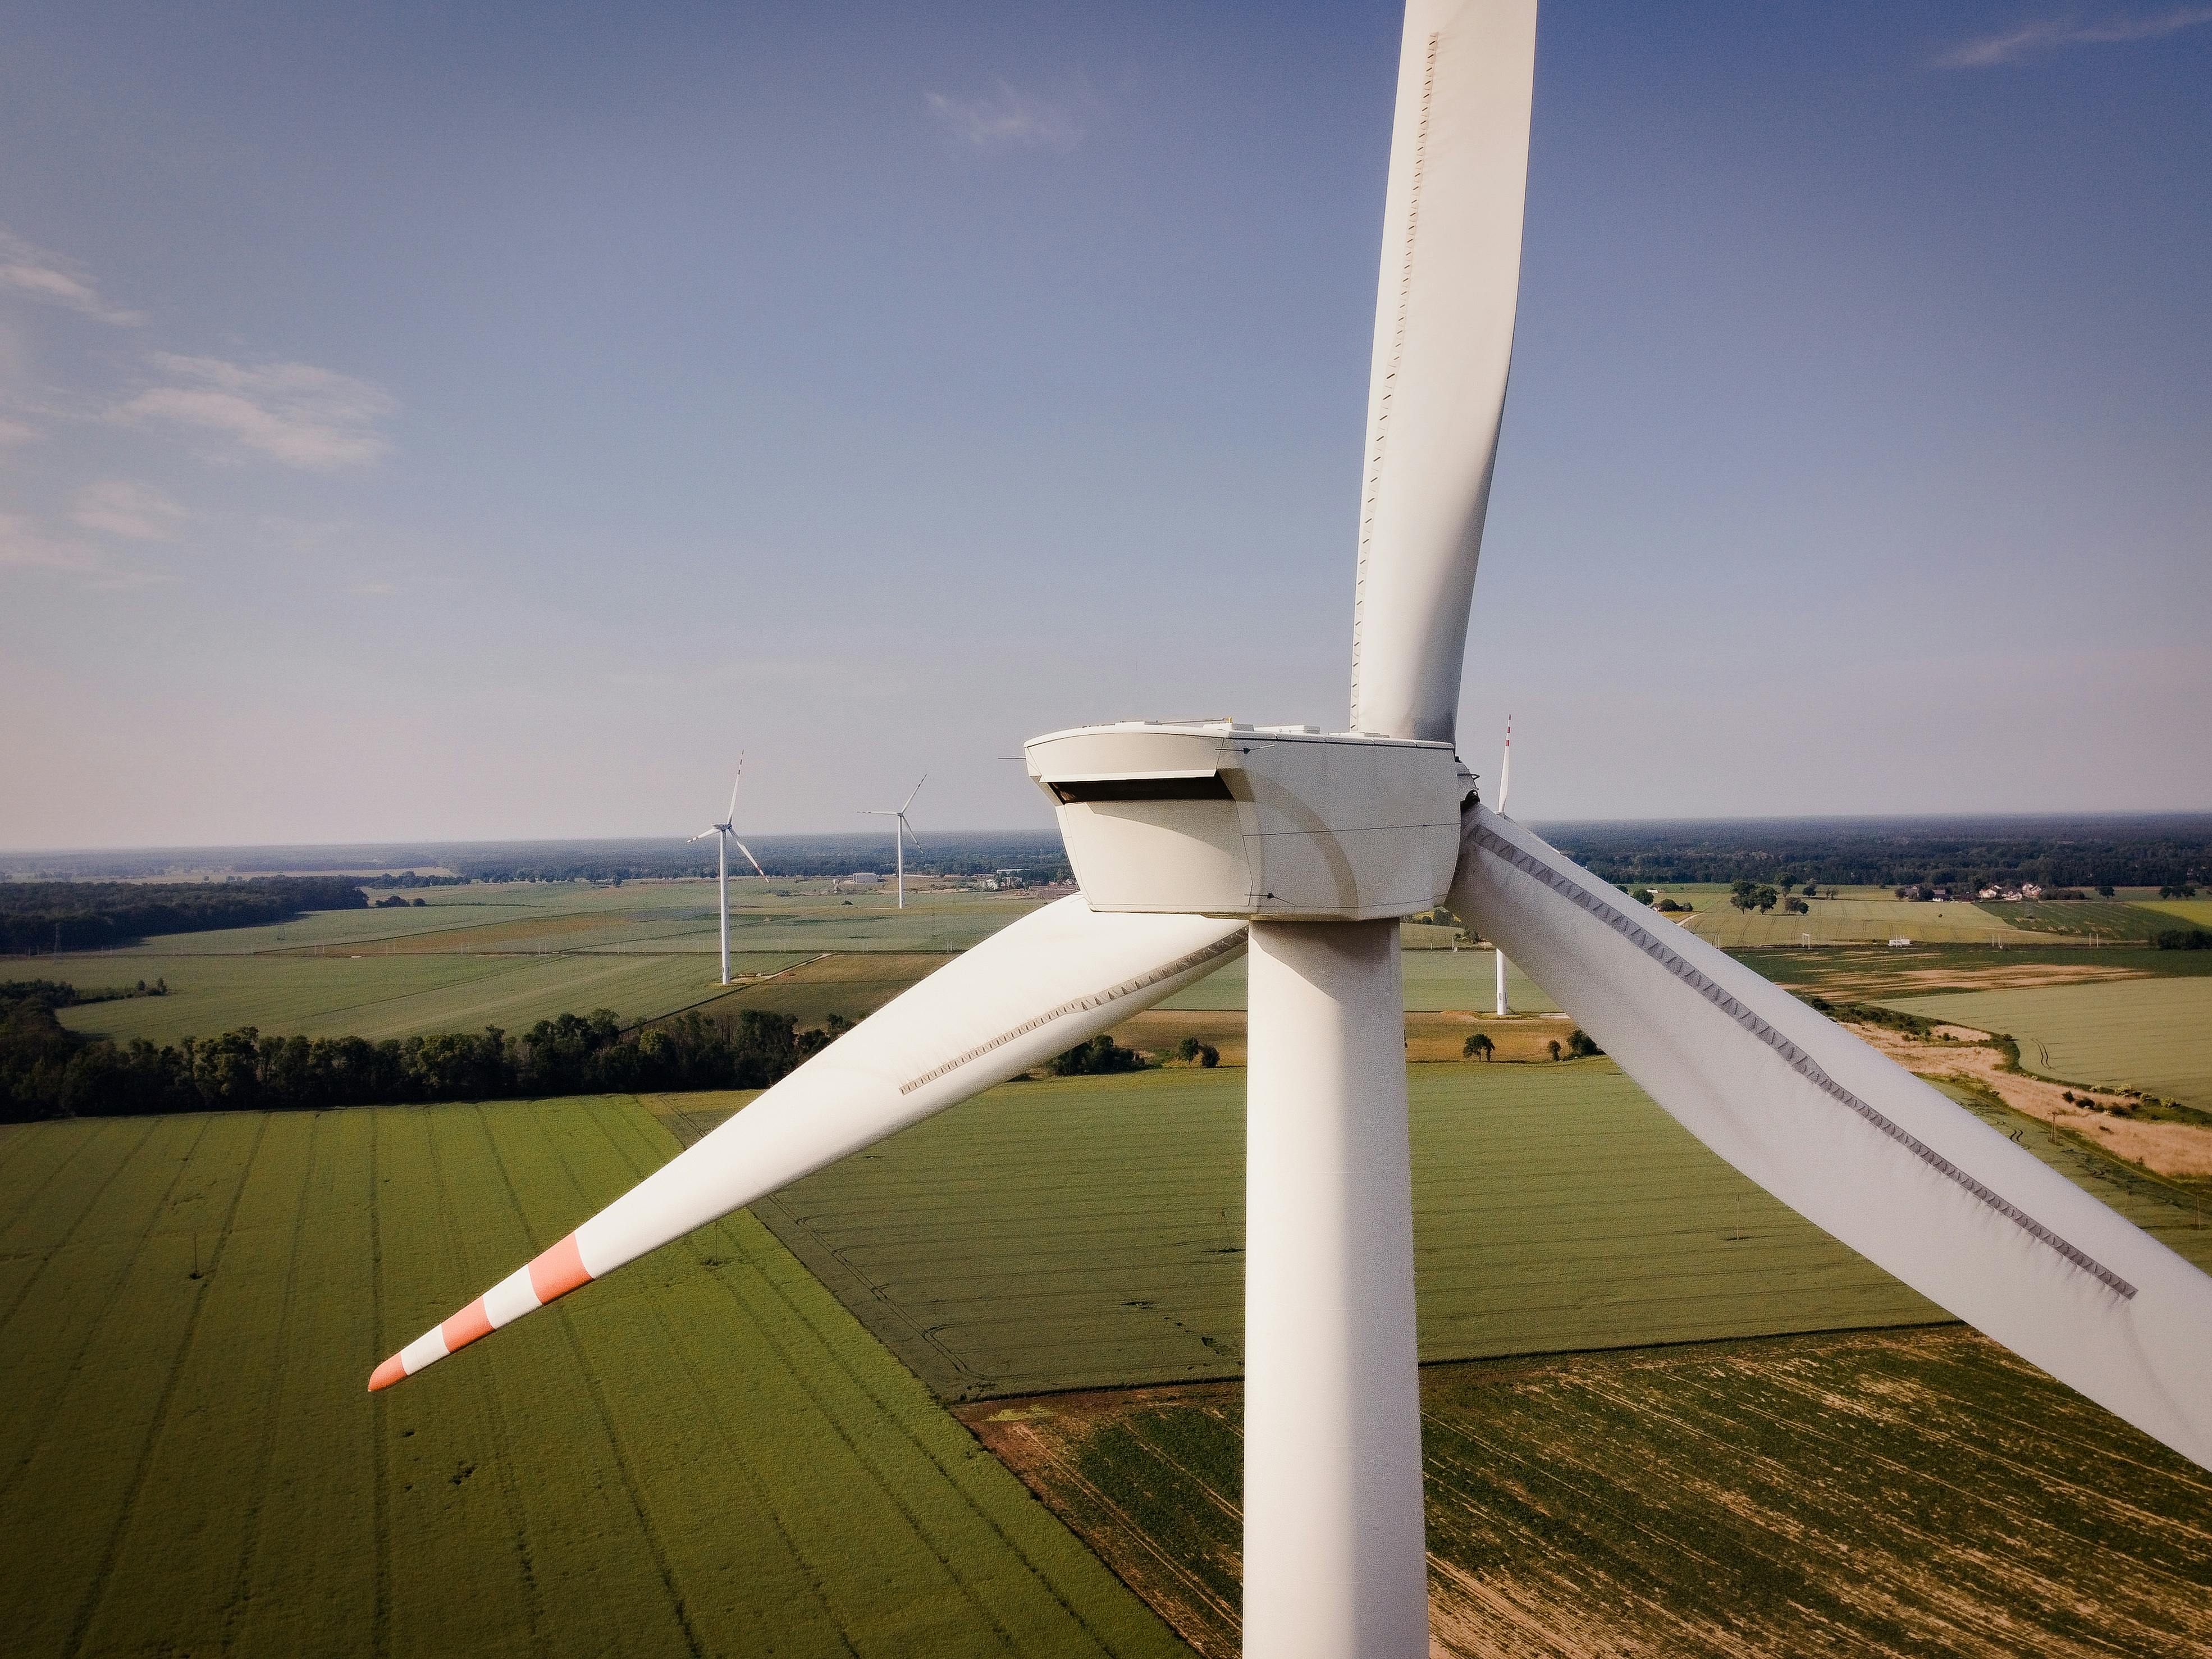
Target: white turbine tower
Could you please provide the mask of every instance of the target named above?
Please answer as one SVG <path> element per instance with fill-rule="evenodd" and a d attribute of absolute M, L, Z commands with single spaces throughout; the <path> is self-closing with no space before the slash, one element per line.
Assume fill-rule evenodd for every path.
<path fill-rule="evenodd" d="M 2212 1280 L 1918 1079 L 1687 930 L 1656 927 L 1601 880 L 1480 802 L 1452 746 L 1470 599 L 1507 380 L 1517 285 L 1534 46 L 1534 0 L 1411 0 L 1405 26 L 1389 179 L 1360 519 L 1349 729 L 1139 720 L 1051 733 L 1025 745 L 1029 770 L 1052 795 L 1081 892 L 1026 915 L 896 1000 L 576 1231 L 376 1369 L 377 1389 L 648 1251 L 1105 1030 L 1250 948 L 1243 1628 L 1249 1655 L 1418 1657 L 1428 1650 L 1399 919 L 1443 903 L 1500 946 L 1675 1118 L 1748 1177 L 1933 1300 L 2186 1456 L 2212 1467 Z M 1644 646 L 1655 675 L 1671 666 L 1663 638 Z"/>
<path fill-rule="evenodd" d="M 726 986 L 731 982 L 729 963 L 729 907 L 727 893 L 727 848 L 733 843 L 763 878 L 766 872 L 733 830 L 734 811 L 742 779 L 744 758 L 741 755 L 725 820 L 688 839 L 691 843 L 711 836 L 716 837 L 718 854 L 718 914 L 720 927 L 720 983 Z"/>
<path fill-rule="evenodd" d="M 1495 1005 L 1497 1016 L 1502 1018 L 1510 1014 L 1507 987 L 1507 957 L 1493 939 L 1495 969 Z M 1508 716 L 1496 810 L 1500 815 L 1504 814 L 1510 789 L 1511 720 Z"/>
<path fill-rule="evenodd" d="M 910 838 L 920 851 L 919 837 L 912 831 L 907 813 L 920 789 L 927 779 L 925 772 L 900 807 L 894 809 L 869 809 L 863 815 L 890 816 L 895 817 L 894 836 L 897 908 L 903 909 L 903 851 L 906 840 Z"/>

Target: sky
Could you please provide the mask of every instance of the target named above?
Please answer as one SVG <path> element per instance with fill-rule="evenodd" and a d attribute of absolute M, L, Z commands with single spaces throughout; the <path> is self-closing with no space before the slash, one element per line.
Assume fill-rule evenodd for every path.
<path fill-rule="evenodd" d="M 1050 814 L 1012 757 L 1026 735 L 1102 719 L 1214 714 L 1337 727 L 1345 720 L 1357 489 L 1401 14 L 1391 5 L 143 7 L 88 3 L 15 9 L 0 69 L 0 838 L 10 849 L 689 833 L 716 816 L 743 752 L 742 829 L 857 830 L 926 773 L 916 828 L 1042 828 Z M 1513 716 L 1516 816 L 1556 818 L 2212 809 L 2212 5 L 1593 3 L 1542 12 L 1516 363 L 1468 645 L 1461 749 L 1485 774 Z"/>

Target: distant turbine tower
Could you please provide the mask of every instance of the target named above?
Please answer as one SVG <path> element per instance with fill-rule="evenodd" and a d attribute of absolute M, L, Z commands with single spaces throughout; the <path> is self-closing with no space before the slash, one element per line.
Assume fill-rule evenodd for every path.
<path fill-rule="evenodd" d="M 729 913 L 727 894 L 727 848 L 732 842 L 763 878 L 766 874 L 745 845 L 736 837 L 733 827 L 735 805 L 742 779 L 744 758 L 741 755 L 726 818 L 689 840 L 691 843 L 712 835 L 718 839 L 718 881 L 720 963 L 720 983 L 726 986 L 731 982 L 729 958 Z"/>
<path fill-rule="evenodd" d="M 869 809 L 865 815 L 893 817 L 895 820 L 894 833 L 898 908 L 903 909 L 903 849 L 906 838 L 911 838 L 919 851 L 920 843 L 907 818 L 907 810 L 927 779 L 926 772 L 898 809 Z"/>
<path fill-rule="evenodd" d="M 1510 1014 L 1507 985 L 1507 960 L 1501 948 L 1495 951 L 1495 1004 L 1497 1015 L 1501 1018 Z M 1504 811 L 1507 795 L 1510 791 L 1511 716 L 1508 716 L 1498 796 L 1496 810 L 1502 817 Z"/>

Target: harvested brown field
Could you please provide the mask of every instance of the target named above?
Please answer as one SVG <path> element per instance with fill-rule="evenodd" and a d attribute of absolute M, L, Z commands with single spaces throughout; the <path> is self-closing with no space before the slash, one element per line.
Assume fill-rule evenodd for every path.
<path fill-rule="evenodd" d="M 1422 1376 L 1433 1652 L 1468 1656 L 1759 1656 L 1821 1652 L 1906 1656 L 2168 1656 L 2206 1650 L 2212 1632 L 2212 1479 L 1974 1333 L 1951 1328 L 1777 1339 L 1431 1367 Z M 1242 1395 L 1231 1383 L 978 1402 L 957 1414 L 1202 1655 L 1237 1651 Z"/>
<path fill-rule="evenodd" d="M 2010 1069 L 2005 1055 L 1983 1041 L 1989 1034 L 1964 1026 L 1938 1025 L 1935 1041 L 1919 1039 L 1904 1032 L 1855 1024 L 1852 1031 L 1912 1072 L 1933 1081 L 1953 1081 L 1996 1095 L 2008 1108 L 2063 1132 L 2081 1137 L 2107 1153 L 2165 1179 L 2188 1181 L 2212 1180 L 2212 1129 L 2201 1123 L 2139 1118 L 2125 1115 L 2136 1109 L 2133 1102 L 2115 1092 L 2048 1080 Z"/>

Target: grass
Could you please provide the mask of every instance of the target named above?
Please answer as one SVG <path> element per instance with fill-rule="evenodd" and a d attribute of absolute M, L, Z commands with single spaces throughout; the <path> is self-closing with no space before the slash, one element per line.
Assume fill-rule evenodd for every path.
<path fill-rule="evenodd" d="M 2212 1487 L 2204 1473 L 1971 1332 L 1944 1330 L 1801 1338 L 1427 1369 L 1421 1380 L 1432 1651 L 1457 1655 L 1658 1654 L 1735 1659 L 1745 1654 L 2166 1656 L 2212 1645 Z M 969 1422 L 1206 1655 L 1236 1654 L 1242 1441 L 1239 1390 L 1218 1386 L 965 1407 Z"/>
<path fill-rule="evenodd" d="M 1740 960 L 1777 983 L 1841 1000 L 1878 1000 L 1947 991 L 2027 988 L 2039 985 L 2150 977 L 2189 977 L 2212 975 L 2211 953 L 2124 947 L 2045 945 L 2007 948 L 1919 945 L 1908 949 L 1847 947 L 1810 951 L 1784 948 L 1750 950 L 1737 953 Z"/>
<path fill-rule="evenodd" d="M 1404 999 L 1407 1012 L 1435 1012 L 1452 1009 L 1474 1011 L 1495 1007 L 1494 955 L 1490 950 L 1446 951 L 1419 949 L 1403 952 Z M 1169 1011 L 1243 1011 L 1248 1001 L 1248 963 L 1241 957 L 1158 1006 Z M 1516 1012 L 1543 1013 L 1558 1012 L 1556 1004 L 1509 959 L 1508 989 L 1510 1005 Z"/>
<path fill-rule="evenodd" d="M 2148 911 L 2166 919 L 2160 925 L 2162 928 L 2176 925 L 2212 929 L 2212 898 L 2200 897 L 2188 900 L 2166 900 L 2145 899 L 2132 908 Z"/>
<path fill-rule="evenodd" d="M 787 1189 L 756 1212 L 892 1350 L 945 1398 L 957 1399 L 1235 1375 L 1242 1358 L 1243 1073 L 1226 1068 L 1008 1085 Z M 1605 1060 L 1553 1066 L 1424 1065 L 1411 1068 L 1422 1340 L 1430 1360 L 1941 1320 L 1941 1312 L 1769 1198 L 1703 1149 Z"/>
<path fill-rule="evenodd" d="M 167 959 L 156 963 L 119 953 L 40 959 L 40 971 L 86 988 L 166 977 L 172 994 L 88 1004 L 63 1011 L 64 1024 L 88 1035 L 171 1042 L 184 1035 L 207 1036 L 251 1024 L 268 1034 L 399 1037 L 440 1030 L 473 1030 L 491 1024 L 515 1032 L 545 1017 L 605 1006 L 632 1020 L 661 1017 L 719 994 L 714 963 L 697 956 L 566 955 L 539 957 L 421 955 L 296 957 L 227 955 Z M 774 973 L 807 959 L 789 952 L 732 957 L 732 973 Z"/>
<path fill-rule="evenodd" d="M 1899 999 L 1893 1005 L 1911 1013 L 2012 1034 L 2021 1043 L 2022 1065 L 2043 1074 L 2074 1082 L 2135 1086 L 2204 1110 L 2212 1110 L 2212 978 L 2196 976 Z"/>
<path fill-rule="evenodd" d="M 1171 1654 L 1175 1640 L 757 1224 L 743 1216 L 708 1230 L 384 1396 L 362 1392 L 368 1366 L 617 1194 L 674 1150 L 666 1132 L 629 1102 L 599 1101 L 86 1121 L 0 1129 L 0 1338 L 9 1358 L 9 1409 L 0 1420 L 0 1625 L 17 1653 L 449 1653 Z"/>
<path fill-rule="evenodd" d="M 398 953 L 531 953 L 563 950 L 671 951 L 707 954 L 718 949 L 715 883 L 709 878 L 628 883 L 618 888 L 574 884 L 485 884 L 418 890 L 422 906 L 313 913 L 279 925 L 156 937 L 120 955 L 187 956 L 331 951 L 369 945 Z M 760 883 L 756 879 L 731 884 L 732 950 L 783 951 L 896 950 L 947 951 L 967 948 L 1037 904 L 1020 893 L 910 890 L 903 912 L 888 892 L 833 893 L 823 884 Z"/>
<path fill-rule="evenodd" d="M 1891 898 L 1823 897 L 1812 900 L 1807 914 L 1740 912 L 1724 901 L 1699 903 L 1697 913 L 1685 924 L 1710 942 L 1729 950 L 1799 945 L 1808 933 L 1815 945 L 1865 943 L 1882 944 L 1891 938 L 1908 938 L 1923 944 L 2036 943 L 2038 936 L 1990 915 L 1972 902 L 1915 902 Z"/>
<path fill-rule="evenodd" d="M 2174 927 L 2174 919 L 2150 908 L 2126 902 L 2091 899 L 2040 902 L 1991 901 L 1978 902 L 1974 908 L 2014 928 L 2069 938 L 2151 942 L 2159 932 Z"/>

